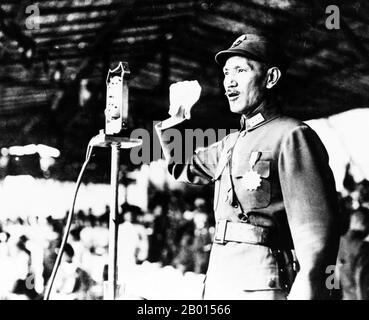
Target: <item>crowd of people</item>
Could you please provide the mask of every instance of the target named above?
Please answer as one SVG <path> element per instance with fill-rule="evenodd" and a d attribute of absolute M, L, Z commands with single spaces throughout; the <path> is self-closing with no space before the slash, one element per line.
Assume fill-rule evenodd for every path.
<path fill-rule="evenodd" d="M 169 265 L 184 273 L 189 271 L 200 274 L 206 273 L 214 231 L 214 222 L 210 211 L 211 205 L 202 197 L 194 198 L 191 204 L 181 205 L 178 194 L 164 196 L 159 194 L 151 200 L 147 213 L 137 206 L 124 203 L 120 206 L 118 224 L 118 282 L 124 283 L 133 267 L 146 261 L 165 267 Z M 0 299 L 42 299 L 46 285 L 50 277 L 62 238 L 66 219 L 55 219 L 51 215 L 45 219 L 37 217 L 0 220 Z M 107 205 L 104 213 L 98 214 L 90 208 L 86 212 L 81 210 L 76 212 L 68 243 L 65 248 L 62 261 L 51 294 L 51 299 L 103 299 L 104 291 L 104 282 L 108 276 L 109 206 Z M 339 283 L 337 290 L 339 298 L 348 300 L 369 299 L 369 181 L 364 180 L 357 184 L 350 175 L 348 169 L 344 183 L 345 191 L 339 194 L 339 206 L 342 219 L 342 233 L 340 249 L 337 261 L 336 276 Z"/>
<path fill-rule="evenodd" d="M 167 198 L 158 196 L 147 212 L 136 206 L 124 202 L 120 207 L 118 218 L 118 282 L 123 284 L 136 264 L 146 261 L 165 266 L 170 265 L 184 272 L 205 273 L 212 239 L 213 228 L 210 224 L 205 199 L 197 198 L 185 211 L 174 203 L 166 203 Z M 51 215 L 45 219 L 35 217 L 8 219 L 0 222 L 0 299 L 42 299 L 57 256 L 64 230 L 66 219 L 54 219 Z M 105 282 L 108 276 L 109 223 L 110 208 L 107 204 L 104 213 L 98 215 L 91 207 L 86 211 L 80 210 L 75 213 L 73 224 L 58 272 L 50 295 L 50 299 L 103 299 Z"/>

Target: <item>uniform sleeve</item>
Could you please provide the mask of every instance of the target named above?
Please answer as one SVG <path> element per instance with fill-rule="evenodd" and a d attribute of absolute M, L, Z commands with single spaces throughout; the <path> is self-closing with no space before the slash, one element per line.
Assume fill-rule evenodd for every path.
<path fill-rule="evenodd" d="M 196 184 L 207 184 L 212 182 L 219 159 L 222 151 L 223 145 L 222 141 L 213 144 L 205 148 L 198 148 L 195 152 L 192 150 L 188 150 L 184 144 L 185 139 L 181 133 L 180 137 L 181 143 L 174 141 L 173 137 L 177 135 L 178 136 L 179 131 L 172 127 L 170 128 L 164 128 L 160 123 L 156 125 L 156 130 L 163 152 L 163 153 L 168 165 L 168 170 L 173 177 L 178 181 Z M 176 159 L 174 155 L 178 150 L 178 148 L 181 155 L 180 159 Z"/>
<path fill-rule="evenodd" d="M 289 224 L 300 269 L 291 290 L 289 299 L 325 299 L 329 293 L 325 283 L 329 275 L 326 271 L 328 266 L 336 264 L 336 260 L 339 242 L 339 220 L 335 184 L 333 175 L 328 163 L 328 155 L 324 146 L 315 132 L 307 126 L 301 126 L 289 133 L 282 142 L 278 166 L 279 166 L 280 183 Z"/>

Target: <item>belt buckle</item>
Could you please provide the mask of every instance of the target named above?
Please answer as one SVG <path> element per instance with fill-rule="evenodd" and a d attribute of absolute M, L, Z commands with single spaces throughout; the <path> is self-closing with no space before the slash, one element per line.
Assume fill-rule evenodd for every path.
<path fill-rule="evenodd" d="M 215 235 L 214 238 L 214 243 L 220 244 L 224 244 L 226 243 L 225 238 L 226 228 L 228 220 L 218 220 L 216 223 Z"/>

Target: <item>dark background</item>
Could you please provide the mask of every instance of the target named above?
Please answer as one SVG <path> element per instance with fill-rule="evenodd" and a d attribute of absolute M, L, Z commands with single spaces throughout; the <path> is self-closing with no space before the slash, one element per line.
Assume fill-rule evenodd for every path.
<path fill-rule="evenodd" d="M 239 35 L 253 29 L 257 29 L 281 40 L 291 61 L 290 68 L 281 85 L 284 113 L 305 120 L 327 116 L 351 109 L 367 107 L 369 91 L 368 55 L 369 37 L 369 4 L 366 0 L 350 1 L 338 0 L 334 2 L 293 0 L 273 1 L 250 0 L 238 1 L 105 0 L 87 1 L 24 1 L 2 0 L 0 6 L 0 147 L 41 143 L 60 149 L 61 156 L 50 170 L 51 177 L 61 180 L 75 180 L 81 165 L 89 139 L 104 127 L 105 82 L 108 69 L 116 67 L 119 61 L 128 61 L 131 70 L 130 95 L 131 127 L 152 129 L 152 121 L 165 119 L 167 115 L 169 85 L 177 81 L 197 79 L 202 87 L 202 96 L 193 111 L 193 127 L 237 128 L 239 119 L 229 112 L 227 102 L 223 94 L 221 69 L 214 63 L 214 54 L 220 50 L 229 47 Z M 92 164 L 93 176 L 85 175 L 97 181 L 107 181 L 109 151 L 101 149 L 96 151 Z M 333 4 L 340 8 L 340 29 L 328 30 L 326 7 Z M 39 28 L 27 29 L 33 12 L 27 14 L 27 6 L 38 4 L 40 13 Z M 79 99 L 81 91 L 88 94 L 83 102 Z M 129 165 L 128 157 L 124 153 L 122 161 Z M 33 175 L 40 175 L 39 169 L 34 166 Z"/>

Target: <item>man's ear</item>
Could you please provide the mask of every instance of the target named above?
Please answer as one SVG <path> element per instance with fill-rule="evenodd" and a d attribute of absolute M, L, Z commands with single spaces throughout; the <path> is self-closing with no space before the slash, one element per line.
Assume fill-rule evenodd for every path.
<path fill-rule="evenodd" d="M 270 89 L 276 85 L 278 81 L 281 77 L 281 73 L 280 69 L 276 67 L 271 67 L 273 68 L 269 68 L 267 72 L 266 87 L 268 89 Z"/>

